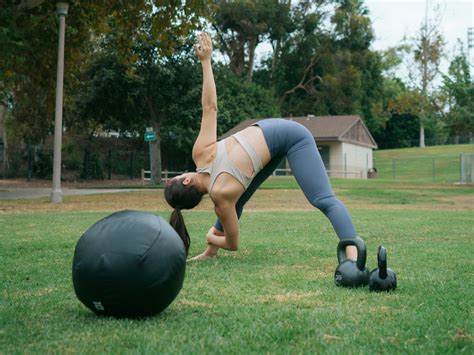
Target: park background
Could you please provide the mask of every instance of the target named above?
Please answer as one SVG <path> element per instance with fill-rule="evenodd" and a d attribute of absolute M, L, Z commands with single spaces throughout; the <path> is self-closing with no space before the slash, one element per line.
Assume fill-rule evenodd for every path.
<path fill-rule="evenodd" d="M 474 87 L 467 35 L 470 21 L 457 40 L 443 33 L 443 1 L 416 2 L 425 15 L 388 48 L 376 45 L 378 36 L 388 36 L 374 31 L 379 20 L 371 11 L 374 1 L 346 0 L 282 1 L 74 1 L 70 1 L 66 22 L 62 181 L 65 189 L 125 187 L 135 191 L 106 194 L 66 196 L 61 204 L 51 204 L 48 198 L 0 199 L 0 353 L 473 353 L 473 288 L 472 275 L 474 188 L 462 183 L 461 154 L 473 155 L 472 136 L 474 124 Z M 337 239 L 328 221 L 308 204 L 292 177 L 271 177 L 249 203 L 241 221 L 242 243 L 238 252 L 223 252 L 216 261 L 188 264 L 185 285 L 173 304 L 157 317 L 142 320 L 97 318 L 76 299 L 71 281 L 71 262 L 77 240 L 92 224 L 116 210 L 133 209 L 148 211 L 168 218 L 170 210 L 163 197 L 160 170 L 193 170 L 190 152 L 200 124 L 201 71 L 192 49 L 196 33 L 204 28 L 212 35 L 215 45 L 214 67 L 219 101 L 219 135 L 248 118 L 320 115 L 360 115 L 380 147 L 374 153 L 378 176 L 374 179 L 331 179 L 336 195 L 347 205 L 368 250 L 368 268 L 375 268 L 377 245 L 387 246 L 389 266 L 397 272 L 400 287 L 392 294 L 372 294 L 366 288 L 351 290 L 334 287 Z M 55 1 L 28 0 L 0 2 L 0 116 L 2 159 L 0 189 L 51 186 L 58 27 Z M 205 247 L 204 234 L 215 219 L 211 201 L 206 197 L 198 209 L 183 212 L 192 238 L 190 255 L 197 255 Z M 150 155 L 155 157 L 152 181 L 143 186 L 139 171 L 150 168 Z M 401 5 L 394 17 L 412 14 L 408 1 L 392 2 Z M 158 139 L 150 144 L 144 141 L 145 128 L 152 127 Z M 462 14 L 473 9 L 460 0 Z"/>
<path fill-rule="evenodd" d="M 316 0 L 304 1 L 170 2 L 166 1 L 104 2 L 83 1 L 71 3 L 66 19 L 62 164 L 62 179 L 66 181 L 140 178 L 141 169 L 151 170 L 152 183 L 161 183 L 162 170 L 177 171 L 194 170 L 190 152 L 200 124 L 200 99 L 201 71 L 192 47 L 198 31 L 209 30 L 215 43 L 214 67 L 219 103 L 219 136 L 247 118 L 290 117 L 314 115 L 359 115 L 381 149 L 462 143 L 472 143 L 474 126 L 473 89 L 469 52 L 474 44 L 472 29 L 472 7 L 461 1 L 389 2 Z M 3 45 L 0 60 L 0 172 L 3 178 L 50 179 L 52 174 L 58 27 L 54 1 L 8 1 L 2 4 L 0 41 Z M 142 140 L 147 127 L 155 132 L 157 139 L 150 144 Z M 394 14 L 380 19 L 384 3 Z M 403 11 L 411 21 L 401 19 L 397 28 L 392 18 L 400 18 Z M 381 29 L 375 34 L 373 23 Z"/>

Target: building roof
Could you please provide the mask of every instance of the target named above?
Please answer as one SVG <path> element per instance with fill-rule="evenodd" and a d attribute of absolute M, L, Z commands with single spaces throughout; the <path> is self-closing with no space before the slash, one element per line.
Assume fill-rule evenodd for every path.
<path fill-rule="evenodd" d="M 299 123 L 303 125 L 312 133 L 314 138 L 319 142 L 336 141 L 352 143 L 372 148 L 378 147 L 374 139 L 360 117 L 357 115 L 346 115 L 344 116 L 312 116 L 285 118 Z M 248 119 L 243 121 L 220 137 L 222 139 L 227 137 L 261 120 L 259 119 Z"/>

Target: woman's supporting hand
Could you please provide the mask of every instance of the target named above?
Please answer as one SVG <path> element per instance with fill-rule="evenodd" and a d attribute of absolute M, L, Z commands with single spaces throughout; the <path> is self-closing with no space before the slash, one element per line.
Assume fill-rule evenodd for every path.
<path fill-rule="evenodd" d="M 208 246 L 206 250 L 203 253 L 189 259 L 186 261 L 190 261 L 209 260 L 216 259 L 217 255 L 217 251 L 211 246 Z"/>
<path fill-rule="evenodd" d="M 212 42 L 210 37 L 205 31 L 197 35 L 199 46 L 195 43 L 194 48 L 198 57 L 201 62 L 204 61 L 210 61 L 212 53 Z"/>
<path fill-rule="evenodd" d="M 217 254 L 220 247 L 210 244 L 209 243 L 206 249 L 203 253 L 192 258 L 188 259 L 188 261 L 205 260 L 209 260 L 217 258 Z M 206 238 L 208 239 L 210 235 L 224 237 L 223 233 L 217 230 L 213 227 L 211 227 L 207 234 Z M 223 235 L 218 235 L 221 234 Z"/>

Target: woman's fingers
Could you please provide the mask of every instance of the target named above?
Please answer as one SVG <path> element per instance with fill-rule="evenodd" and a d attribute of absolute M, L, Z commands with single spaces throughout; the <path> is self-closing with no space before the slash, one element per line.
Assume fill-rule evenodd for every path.
<path fill-rule="evenodd" d="M 205 40 L 206 38 L 206 43 L 210 49 L 212 46 L 212 42 L 210 36 L 205 32 L 204 31 Z"/>
<path fill-rule="evenodd" d="M 205 32 L 203 32 L 199 34 L 198 37 L 200 44 L 201 48 L 205 47 L 206 49 L 210 49 L 212 46 L 212 42 L 210 36 Z"/>
<path fill-rule="evenodd" d="M 199 44 L 202 50 L 203 42 L 204 42 L 202 37 L 202 33 L 198 33 L 197 37 L 198 39 Z"/>
<path fill-rule="evenodd" d="M 193 46 L 200 60 L 209 59 L 212 53 L 212 42 L 210 37 L 206 32 L 202 32 L 197 34 L 198 44 L 197 43 Z"/>

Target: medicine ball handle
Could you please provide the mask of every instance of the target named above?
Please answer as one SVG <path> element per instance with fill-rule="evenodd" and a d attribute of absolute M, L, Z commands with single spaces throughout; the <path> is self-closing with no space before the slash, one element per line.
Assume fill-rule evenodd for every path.
<path fill-rule="evenodd" d="M 379 271 L 379 276 L 382 280 L 387 278 L 387 253 L 385 247 L 381 246 L 379 246 L 377 255 Z"/>
<path fill-rule="evenodd" d="M 360 238 L 356 236 L 357 237 L 344 239 L 339 242 L 337 250 L 337 254 L 339 265 L 347 259 L 345 250 L 347 246 L 355 245 L 357 251 L 357 258 L 356 265 L 359 270 L 364 270 L 366 263 L 366 249 L 364 241 Z"/>

